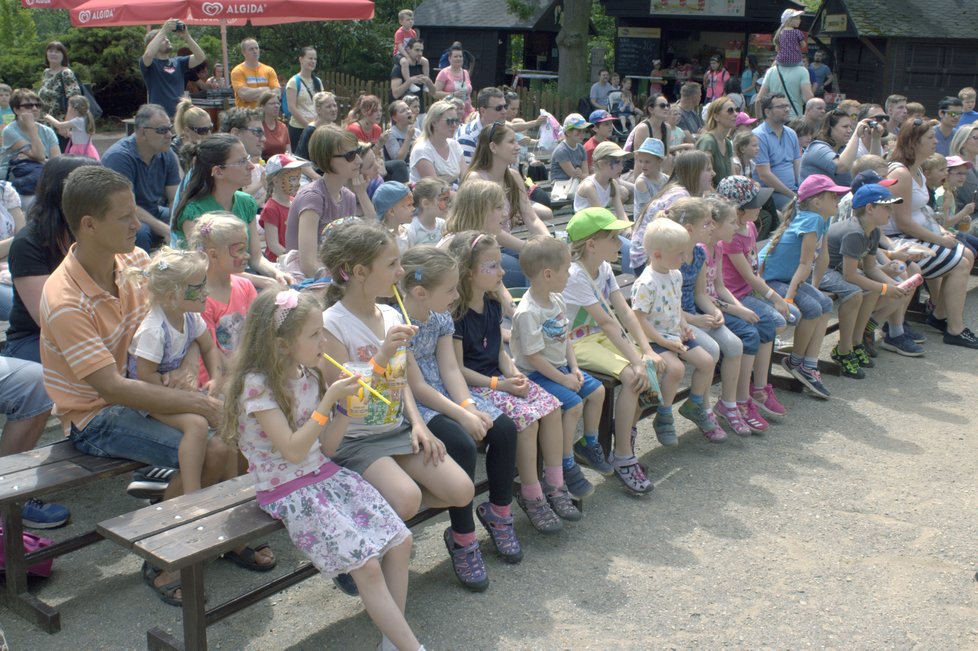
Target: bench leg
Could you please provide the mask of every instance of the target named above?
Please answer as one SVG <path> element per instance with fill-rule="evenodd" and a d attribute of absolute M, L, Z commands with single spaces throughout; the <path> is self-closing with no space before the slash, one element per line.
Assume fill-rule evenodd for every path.
<path fill-rule="evenodd" d="M 2 509 L 3 519 L 3 545 L 5 561 L 5 576 L 4 605 L 26 620 L 30 621 L 49 634 L 61 631 L 60 612 L 37 598 L 28 591 L 27 576 L 28 566 L 25 557 L 25 551 L 23 543 L 23 524 L 20 504 L 12 503 Z"/>
<path fill-rule="evenodd" d="M 205 602 L 203 577 L 205 572 L 201 561 L 181 569 L 180 575 L 181 579 L 183 638 L 182 642 L 161 628 L 155 627 L 147 631 L 147 648 L 151 651 L 206 651 L 207 647 Z"/>

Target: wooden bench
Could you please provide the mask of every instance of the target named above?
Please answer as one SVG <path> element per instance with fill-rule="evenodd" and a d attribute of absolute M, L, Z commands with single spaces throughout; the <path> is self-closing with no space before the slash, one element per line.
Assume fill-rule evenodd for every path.
<path fill-rule="evenodd" d="M 0 513 L 3 519 L 3 545 L 6 567 L 5 588 L 2 599 L 5 606 L 48 633 L 57 633 L 61 628 L 59 611 L 35 597 L 28 591 L 27 570 L 31 565 L 69 553 L 100 541 L 103 537 L 95 530 L 87 531 L 27 555 L 24 548 L 22 507 L 27 500 L 56 492 L 83 486 L 103 478 L 130 472 L 144 465 L 139 462 L 86 455 L 76 450 L 70 441 L 64 440 L 51 445 L 0 458 Z"/>
<path fill-rule="evenodd" d="M 247 474 L 201 490 L 98 523 L 98 535 L 117 543 L 164 571 L 179 571 L 181 579 L 183 635 L 182 641 L 157 626 L 147 631 L 147 645 L 150 651 L 173 650 L 202 651 L 208 647 L 205 627 L 319 573 L 309 561 L 295 569 L 208 609 L 204 597 L 204 572 L 206 563 L 235 548 L 283 528 L 283 524 L 260 509 L 256 502 L 253 479 Z M 434 517 L 446 509 L 431 508 L 421 512 L 406 523 L 412 527 Z M 488 480 L 476 483 L 476 496 L 488 492 Z"/>

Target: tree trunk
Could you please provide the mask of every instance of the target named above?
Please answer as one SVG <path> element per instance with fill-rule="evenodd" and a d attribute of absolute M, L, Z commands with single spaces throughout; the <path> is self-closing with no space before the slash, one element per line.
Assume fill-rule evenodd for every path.
<path fill-rule="evenodd" d="M 559 56 L 558 69 L 558 94 L 572 97 L 584 94 L 589 85 L 589 76 L 590 64 L 587 60 L 587 49 L 592 0 L 563 0 L 563 11 L 560 19 L 561 29 L 556 38 Z"/>

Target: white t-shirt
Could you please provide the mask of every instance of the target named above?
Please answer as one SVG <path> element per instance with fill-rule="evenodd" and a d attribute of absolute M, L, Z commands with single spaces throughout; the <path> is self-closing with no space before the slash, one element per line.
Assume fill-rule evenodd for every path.
<path fill-rule="evenodd" d="M 418 217 L 414 217 L 411 223 L 405 226 L 405 230 L 407 247 L 412 247 L 417 245 L 428 244 L 437 245 L 441 239 L 444 231 L 446 220 L 440 217 L 436 217 L 434 229 L 427 229 L 420 221 Z"/>
<path fill-rule="evenodd" d="M 86 118 L 78 116 L 68 121 L 71 125 L 71 142 L 76 145 L 83 145 L 89 142 L 91 136 L 87 132 Z"/>
<path fill-rule="evenodd" d="M 187 322 L 180 324 L 184 328 L 183 332 L 178 331 L 175 326 L 168 321 L 161 307 L 154 305 L 137 329 L 130 344 L 129 353 L 133 356 L 159 364 L 164 362 L 164 343 L 168 334 L 170 343 L 170 356 L 166 361 L 183 361 L 181 356 L 178 360 L 173 357 L 184 351 L 187 342 L 195 340 L 201 335 L 207 332 L 207 326 L 201 314 L 193 314 L 189 323 L 192 327 L 186 328 Z"/>
<path fill-rule="evenodd" d="M 536 302 L 528 291 L 523 296 L 513 316 L 513 322 L 511 348 L 515 356 L 515 361 L 519 369 L 525 373 L 531 373 L 536 370 L 526 358 L 530 355 L 539 353 L 555 367 L 567 366 L 567 338 L 569 322 L 566 313 L 563 297 L 555 292 L 550 294 L 551 307 L 545 307 Z"/>
<path fill-rule="evenodd" d="M 9 182 L 0 180 L 0 240 L 12 237 L 16 228 L 16 224 L 14 218 L 10 212 L 13 209 L 21 208 L 21 199 L 18 193 Z"/>
<path fill-rule="evenodd" d="M 418 172 L 417 165 L 422 160 L 427 160 L 432 163 L 437 177 L 450 184 L 457 185 L 461 170 L 461 163 L 464 158 L 461 146 L 456 140 L 448 140 L 449 154 L 447 158 L 443 158 L 436 150 L 431 141 L 427 139 L 422 139 L 415 144 L 411 151 L 410 158 L 410 181 L 415 184 L 422 178 Z"/>
<path fill-rule="evenodd" d="M 570 277 L 562 295 L 566 308 L 567 317 L 570 321 L 570 338 L 573 340 L 601 330 L 585 308 L 600 302 L 599 296 L 595 292 L 595 286 L 600 290 L 606 302 L 610 303 L 610 298 L 613 293 L 620 290 L 611 265 L 607 262 L 602 262 L 599 268 L 597 278 L 593 278 L 593 284 L 588 273 L 580 263 L 576 262 L 571 265 Z"/>
<path fill-rule="evenodd" d="M 364 390 L 364 397 L 367 402 L 366 416 L 359 418 L 350 417 L 345 438 L 360 438 L 374 434 L 386 433 L 399 426 L 403 420 L 401 400 L 402 391 L 406 385 L 406 348 L 401 347 L 389 362 L 389 373 L 385 376 L 373 375 L 371 386 L 391 402 L 389 406 L 372 394 Z M 324 326 L 332 336 L 346 347 L 350 361 L 366 363 L 378 352 L 383 342 L 372 330 L 342 304 L 338 302 L 323 312 Z M 392 326 L 403 324 L 403 317 L 398 311 L 388 305 L 377 305 L 383 316 L 385 334 Z"/>
<path fill-rule="evenodd" d="M 608 207 L 611 203 L 612 199 L 611 190 L 613 181 L 609 181 L 607 186 L 603 186 L 596 180 L 595 175 L 591 174 L 584 181 L 590 181 L 594 189 L 601 207 Z M 580 185 L 575 195 L 573 208 L 575 212 L 583 210 L 591 206 L 588 199 L 580 193 Z"/>
<path fill-rule="evenodd" d="M 646 267 L 632 287 L 632 306 L 635 310 L 648 314 L 648 321 L 662 337 L 671 341 L 682 341 L 680 328 L 681 320 L 682 273 L 678 270 L 672 270 L 667 273 L 656 272 L 650 267 Z"/>

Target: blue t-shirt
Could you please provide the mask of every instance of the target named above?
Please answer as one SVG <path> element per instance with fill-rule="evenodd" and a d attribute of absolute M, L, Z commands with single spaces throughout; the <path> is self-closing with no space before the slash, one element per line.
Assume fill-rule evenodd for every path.
<path fill-rule="evenodd" d="M 682 276 L 682 288 L 681 305 L 683 312 L 695 314 L 700 312 L 695 303 L 695 291 L 697 279 L 700 272 L 706 259 L 706 251 L 703 245 L 698 243 L 693 248 L 693 260 L 688 263 L 683 263 L 680 269 Z"/>
<path fill-rule="evenodd" d="M 934 126 L 933 130 L 936 140 L 936 153 L 940 154 L 946 157 L 950 155 L 950 145 L 955 133 L 956 129 L 952 131 L 950 135 L 946 137 L 943 134 L 939 126 Z"/>
<path fill-rule="evenodd" d="M 171 118 L 175 115 L 176 106 L 186 90 L 186 75 L 189 70 L 189 56 L 183 56 L 166 59 L 154 59 L 150 65 L 146 66 L 140 56 L 139 67 L 147 89 L 149 103 L 157 104 L 163 107 Z"/>
<path fill-rule="evenodd" d="M 773 132 L 766 122 L 762 123 L 752 131 L 758 139 L 759 149 L 754 161 L 757 165 L 768 164 L 772 172 L 788 189 L 795 191 L 798 187 L 798 182 L 795 177 L 794 161 L 801 157 L 800 148 L 796 133 L 789 126 L 783 126 L 780 138 Z M 762 183 L 759 177 L 755 171 L 755 180 Z"/>
<path fill-rule="evenodd" d="M 759 262 L 763 264 L 762 277 L 766 280 L 790 281 L 798 267 L 802 249 L 802 241 L 805 234 L 810 233 L 815 233 L 819 240 L 816 250 L 816 256 L 823 243 L 823 238 L 829 227 L 829 221 L 817 213 L 809 211 L 799 211 L 787 227 L 776 248 L 771 252 L 769 242 L 759 253 Z"/>
<path fill-rule="evenodd" d="M 136 148 L 135 135 L 120 139 L 108 149 L 101 159 L 103 165 L 120 173 L 132 182 L 136 203 L 141 208 L 160 219 L 167 219 L 166 214 L 160 209 L 167 205 L 166 187 L 176 186 L 180 183 L 179 166 L 176 155 L 169 149 L 152 157 L 148 165 L 141 159 Z"/>
<path fill-rule="evenodd" d="M 972 110 L 972 111 L 963 112 L 959 120 L 958 127 L 959 127 L 978 121 L 978 111 Z"/>
<path fill-rule="evenodd" d="M 831 70 L 828 66 L 823 64 L 817 65 L 813 63 L 809 65 L 809 73 L 812 85 L 821 87 L 831 72 Z"/>

